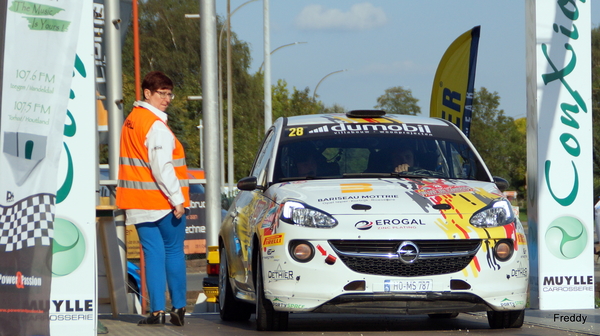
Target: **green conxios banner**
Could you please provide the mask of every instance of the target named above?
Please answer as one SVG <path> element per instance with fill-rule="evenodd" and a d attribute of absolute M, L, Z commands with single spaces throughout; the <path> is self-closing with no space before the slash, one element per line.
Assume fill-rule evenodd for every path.
<path fill-rule="evenodd" d="M 569 309 L 593 309 L 595 288 L 593 252 L 594 227 L 593 208 L 591 63 L 591 1 L 571 1 L 527 0 L 527 70 L 528 202 L 528 215 L 531 276 L 530 302 L 532 307 L 544 310 Z"/>

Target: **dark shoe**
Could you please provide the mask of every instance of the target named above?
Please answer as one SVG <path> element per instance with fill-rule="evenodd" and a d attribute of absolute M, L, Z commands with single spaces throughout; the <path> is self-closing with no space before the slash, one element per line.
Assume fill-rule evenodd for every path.
<path fill-rule="evenodd" d="M 154 316 L 154 313 L 150 313 L 148 317 L 139 321 L 137 325 L 164 325 L 165 323 L 165 313 L 163 312 L 158 312 L 158 314 Z"/>
<path fill-rule="evenodd" d="M 184 307 L 177 309 L 173 307 L 170 313 L 171 318 L 170 321 L 173 324 L 177 326 L 183 326 L 184 324 L 184 317 L 186 309 Z"/>

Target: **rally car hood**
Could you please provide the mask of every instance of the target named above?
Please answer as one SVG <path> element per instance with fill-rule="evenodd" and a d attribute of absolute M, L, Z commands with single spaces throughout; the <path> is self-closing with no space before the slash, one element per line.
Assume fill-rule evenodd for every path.
<path fill-rule="evenodd" d="M 438 215 L 442 212 L 447 212 L 463 216 L 468 216 L 488 205 L 491 201 L 503 197 L 501 193 L 494 183 L 481 181 L 465 180 L 390 178 L 366 179 L 338 179 L 295 181 L 278 184 L 273 186 L 270 191 L 274 200 L 279 203 L 289 200 L 297 200 L 333 215 L 342 214 L 350 214 L 368 210 L 369 215 L 382 215 L 399 213 L 421 215 L 431 214 Z"/>

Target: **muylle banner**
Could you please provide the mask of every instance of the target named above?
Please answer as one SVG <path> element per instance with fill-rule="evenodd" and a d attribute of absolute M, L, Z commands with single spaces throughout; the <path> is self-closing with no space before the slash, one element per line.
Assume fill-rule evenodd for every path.
<path fill-rule="evenodd" d="M 51 301 L 54 225 L 58 183 L 57 179 L 60 157 L 63 150 L 63 133 L 75 58 L 82 4 L 82 0 L 63 0 L 59 1 L 41 0 L 29 1 L 1 0 L 0 34 L 3 43 L 0 53 L 2 67 L 0 105 L 0 175 L 0 279 L 0 335 L 50 335 L 50 309 Z"/>

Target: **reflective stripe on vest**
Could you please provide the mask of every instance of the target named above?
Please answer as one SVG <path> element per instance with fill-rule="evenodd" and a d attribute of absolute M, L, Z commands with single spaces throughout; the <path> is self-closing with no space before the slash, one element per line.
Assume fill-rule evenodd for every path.
<path fill-rule="evenodd" d="M 160 189 L 153 177 L 150 167 L 147 149 L 144 144 L 147 133 L 156 121 L 163 121 L 146 108 L 136 107 L 127 118 L 122 129 L 119 164 L 119 173 L 116 199 L 117 207 L 124 209 L 162 210 L 174 208 Z M 190 203 L 189 198 L 189 183 L 187 175 L 187 169 L 183 147 L 174 135 L 175 147 L 173 151 L 173 163 L 176 175 L 179 180 L 184 197 L 184 206 L 188 207 Z"/>

